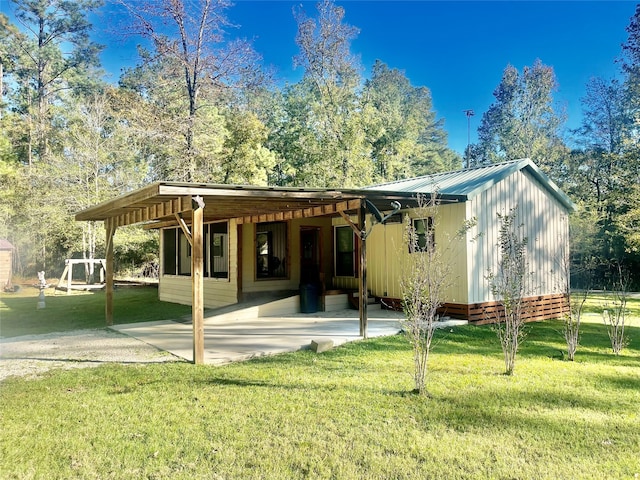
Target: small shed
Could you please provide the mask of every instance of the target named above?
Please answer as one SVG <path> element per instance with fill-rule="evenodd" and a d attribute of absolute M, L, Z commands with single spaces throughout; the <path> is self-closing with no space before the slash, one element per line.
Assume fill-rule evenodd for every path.
<path fill-rule="evenodd" d="M 3 289 L 11 285 L 12 274 L 13 256 L 14 247 L 7 239 L 0 239 L 0 288 Z"/>

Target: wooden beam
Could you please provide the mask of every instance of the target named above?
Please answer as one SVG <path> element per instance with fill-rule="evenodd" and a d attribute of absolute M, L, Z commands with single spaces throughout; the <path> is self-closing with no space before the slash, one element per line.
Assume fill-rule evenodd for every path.
<path fill-rule="evenodd" d="M 340 216 L 343 218 L 352 229 L 359 239 L 361 235 L 361 231 L 359 227 L 351 220 L 349 216 L 342 211 L 339 211 Z"/>
<path fill-rule="evenodd" d="M 68 262 L 65 262 L 65 267 L 61 276 L 58 283 L 58 287 L 62 288 L 62 286 L 64 279 L 68 272 L 69 266 Z M 69 288 L 68 286 L 67 293 L 68 295 L 69 293 Z"/>
<path fill-rule="evenodd" d="M 358 210 L 358 221 L 360 228 L 359 240 L 360 244 L 360 262 L 359 271 L 360 275 L 359 282 L 359 302 L 360 334 L 363 338 L 367 338 L 367 326 L 368 320 L 367 316 L 368 298 L 366 252 L 366 214 L 365 203 L 362 201 Z"/>
<path fill-rule="evenodd" d="M 252 208 L 257 211 L 255 213 L 245 212 L 236 212 L 240 215 L 237 219 L 238 224 L 251 223 L 256 223 L 307 218 L 332 215 L 343 212 L 357 210 L 360 204 L 360 199 L 354 199 L 342 201 L 335 203 L 327 203 L 298 208 L 290 208 L 295 202 L 283 202 L 276 204 L 275 199 L 267 201 L 269 203 L 261 203 Z M 265 207 L 268 207 L 274 211 L 264 211 Z M 245 206 L 246 211 L 251 209 Z"/>
<path fill-rule="evenodd" d="M 119 197 L 111 201 L 105 202 L 85 210 L 76 214 L 75 218 L 77 221 L 88 220 L 103 220 L 106 222 L 113 215 L 115 211 L 121 208 L 126 207 L 141 201 L 152 198 L 158 194 L 159 188 L 159 184 L 155 183 L 144 188 Z"/>
<path fill-rule="evenodd" d="M 105 219 L 106 241 L 106 256 L 105 269 L 106 273 L 105 298 L 105 315 L 107 327 L 113 325 L 113 304 L 114 282 L 114 254 L 113 241 L 116 230 L 116 225 L 114 219 Z"/>
<path fill-rule="evenodd" d="M 203 262 L 203 231 L 204 233 L 203 219 L 204 203 L 201 197 L 194 197 L 193 203 L 192 230 L 192 262 L 191 266 L 192 290 L 192 314 L 193 336 L 193 362 L 196 364 L 204 364 L 204 319 Z"/>
<path fill-rule="evenodd" d="M 188 226 L 183 218 L 181 214 L 177 213 L 176 212 L 175 217 L 190 245 L 193 249 L 193 244 L 192 231 L 190 231 Z M 193 226 L 192 224 L 192 228 L 193 230 Z"/>

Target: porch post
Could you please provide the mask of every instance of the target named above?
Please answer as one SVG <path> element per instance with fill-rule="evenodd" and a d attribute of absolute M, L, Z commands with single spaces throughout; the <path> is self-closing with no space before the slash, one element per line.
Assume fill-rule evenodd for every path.
<path fill-rule="evenodd" d="M 204 317 L 203 278 L 203 219 L 204 201 L 200 196 L 192 197 L 192 206 L 193 210 L 192 221 L 192 261 L 191 266 L 192 276 L 192 314 L 193 336 L 193 362 L 196 364 L 204 364 L 204 329 L 203 325 Z"/>
<path fill-rule="evenodd" d="M 106 257 L 105 268 L 106 272 L 105 287 L 105 310 L 106 326 L 113 326 L 113 304 L 114 282 L 114 257 L 113 240 L 116 228 L 114 218 L 105 219 L 106 241 Z M 71 278 L 71 271 L 72 267 L 71 262 L 69 262 L 69 278 Z"/>
<path fill-rule="evenodd" d="M 359 284 L 359 308 L 360 330 L 360 336 L 367 339 L 367 313 L 368 297 L 367 280 L 366 276 L 367 272 L 366 258 L 366 210 L 364 201 L 361 200 L 360 206 L 358 210 L 358 222 L 360 229 L 359 241 L 360 245 L 360 262 L 359 275 L 360 279 Z"/>

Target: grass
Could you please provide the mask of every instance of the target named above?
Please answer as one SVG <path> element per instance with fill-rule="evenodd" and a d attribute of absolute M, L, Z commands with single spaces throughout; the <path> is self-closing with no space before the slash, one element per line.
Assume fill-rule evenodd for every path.
<path fill-rule="evenodd" d="M 0 477 L 5 478 L 115 478 L 194 479 L 395 478 L 554 479 L 558 478 L 633 479 L 640 475 L 640 323 L 636 316 L 628 330 L 632 342 L 620 357 L 612 355 L 605 329 L 601 322 L 584 323 L 581 344 L 574 363 L 559 359 L 564 345 L 559 321 L 530 324 L 512 378 L 501 374 L 504 368 L 499 344 L 490 327 L 463 327 L 437 332 L 431 358 L 428 380 L 430 399 L 412 394 L 411 350 L 402 335 L 352 343 L 319 355 L 306 350 L 222 367 L 196 366 L 182 363 L 135 366 L 107 365 L 90 369 L 52 372 L 37 380 L 9 379 L 0 384 Z"/>
<path fill-rule="evenodd" d="M 70 295 L 50 288 L 45 290 L 45 309 L 37 309 L 39 289 L 25 286 L 19 293 L 0 293 L 0 334 L 3 338 L 21 335 L 38 334 L 80 329 L 105 328 L 105 295 L 104 291 L 90 292 L 74 292 Z M 178 318 L 190 314 L 191 310 L 189 306 L 168 303 L 159 301 L 157 288 L 151 287 L 119 288 L 114 292 L 114 324 L 128 323 Z"/>

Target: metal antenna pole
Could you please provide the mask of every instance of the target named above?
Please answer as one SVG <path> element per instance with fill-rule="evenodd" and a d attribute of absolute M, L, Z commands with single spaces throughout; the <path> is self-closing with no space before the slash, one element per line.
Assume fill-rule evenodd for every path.
<path fill-rule="evenodd" d="M 471 109 L 465 109 L 467 110 L 463 110 L 467 118 L 468 128 L 468 132 L 467 155 L 469 154 L 470 140 L 470 118 L 475 115 L 475 112 Z M 469 159 L 467 159 L 467 163 L 466 168 L 469 168 Z"/>

